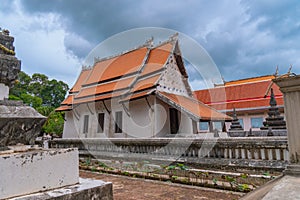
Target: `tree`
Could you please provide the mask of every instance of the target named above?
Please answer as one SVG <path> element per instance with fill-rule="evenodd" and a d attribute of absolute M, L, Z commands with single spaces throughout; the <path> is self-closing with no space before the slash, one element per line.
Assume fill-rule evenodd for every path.
<path fill-rule="evenodd" d="M 50 80 L 46 75 L 42 74 L 36 73 L 31 76 L 27 75 L 25 72 L 21 71 L 18 76 L 18 79 L 13 87 L 10 91 L 9 99 L 14 100 L 22 100 L 25 104 L 30 106 L 34 108 L 43 115 L 48 117 L 47 121 L 43 127 L 43 131 L 49 133 L 54 133 L 60 135 L 63 130 L 64 116 L 63 118 L 64 113 L 55 113 L 55 108 L 59 107 L 61 102 L 64 100 L 66 94 L 69 89 L 68 85 L 62 81 L 58 81 L 54 79 Z"/>
<path fill-rule="evenodd" d="M 46 133 L 57 134 L 55 135 L 61 136 L 62 132 L 63 132 L 64 120 L 64 113 L 60 112 L 58 112 L 52 111 L 49 115 L 47 119 L 47 120 L 42 128 L 42 131 Z"/>

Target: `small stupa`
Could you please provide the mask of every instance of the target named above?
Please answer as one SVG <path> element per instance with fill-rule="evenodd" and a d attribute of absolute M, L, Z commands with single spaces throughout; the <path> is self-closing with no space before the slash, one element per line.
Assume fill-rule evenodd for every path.
<path fill-rule="evenodd" d="M 24 105 L 22 101 L 16 101 L 8 100 L 9 94 L 9 90 L 14 84 L 18 77 L 21 67 L 21 61 L 16 58 L 13 44 L 14 38 L 9 35 L 9 31 L 4 29 L 5 30 L 0 30 L 0 147 L 3 147 L 11 145 L 15 145 L 19 143 L 26 144 L 34 144 L 35 139 L 40 133 L 42 126 L 47 119 L 36 111 L 36 110 L 29 106 Z"/>
<path fill-rule="evenodd" d="M 64 149 L 48 149 L 42 148 L 37 145 L 33 145 L 37 136 L 39 135 L 42 126 L 46 119 L 33 108 L 25 105 L 20 101 L 14 101 L 8 100 L 9 94 L 9 90 L 13 85 L 20 71 L 21 63 L 15 56 L 14 48 L 13 44 L 14 38 L 9 35 L 9 30 L 0 30 L 0 164 L 0 199 L 14 199 L 18 200 L 43 199 L 80 199 L 84 200 L 95 199 L 104 199 L 113 200 L 112 189 L 112 184 L 98 180 L 86 179 L 79 179 L 79 173 L 78 162 L 79 158 L 78 149 L 74 148 Z"/>
<path fill-rule="evenodd" d="M 240 123 L 238 118 L 237 117 L 236 111 L 234 107 L 233 112 L 233 117 L 232 115 L 233 120 L 232 121 L 229 129 L 228 134 L 230 137 L 244 137 L 246 132 L 244 130 Z"/>
<path fill-rule="evenodd" d="M 270 103 L 269 111 L 268 112 L 268 116 L 263 123 L 263 126 L 259 129 L 264 130 L 270 130 L 277 129 L 275 130 L 282 129 L 286 129 L 286 121 L 285 121 L 283 116 L 281 116 L 279 111 L 275 97 L 273 90 L 273 88 L 271 88 Z"/>

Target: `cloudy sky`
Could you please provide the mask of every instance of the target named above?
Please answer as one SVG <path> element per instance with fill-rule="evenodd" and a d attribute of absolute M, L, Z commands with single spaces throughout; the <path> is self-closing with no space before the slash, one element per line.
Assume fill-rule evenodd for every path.
<path fill-rule="evenodd" d="M 71 87 L 77 77 L 83 61 L 88 53 L 98 44 L 110 37 L 120 32 L 135 28 L 148 27 L 161 27 L 175 30 L 189 36 L 200 44 L 209 54 L 225 79 L 230 80 L 269 74 L 273 74 L 278 64 L 280 73 L 288 72 L 289 64 L 293 64 L 293 72 L 300 74 L 300 2 L 295 0 L 286 1 L 278 0 L 260 0 L 254 1 L 234 0 L 212 1 L 200 0 L 174 0 L 170 1 L 154 0 L 106 0 L 50 0 L 46 1 L 36 0 L 1 0 L 0 7 L 0 27 L 8 29 L 15 38 L 17 57 L 22 60 L 22 70 L 29 74 L 36 73 L 43 73 L 51 78 L 66 81 Z M 198 89 L 201 85 L 196 76 L 191 75 L 190 80 L 194 89 Z"/>

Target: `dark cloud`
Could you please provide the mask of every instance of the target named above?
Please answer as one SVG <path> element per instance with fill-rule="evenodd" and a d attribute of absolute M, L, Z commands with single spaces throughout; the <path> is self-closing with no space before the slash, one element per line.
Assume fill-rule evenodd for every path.
<path fill-rule="evenodd" d="M 99 1 L 89 0 L 54 0 L 50 1 L 30 0 L 24 0 L 20 2 L 24 11 L 29 15 L 37 15 L 48 13 L 53 13 L 58 17 L 57 21 L 69 33 L 65 35 L 64 42 L 65 48 L 72 54 L 82 59 L 89 51 L 100 42 L 113 35 L 132 28 L 151 26 L 169 28 L 182 32 L 190 36 L 200 43 L 208 52 L 219 68 L 226 80 L 257 76 L 274 73 L 277 64 L 284 73 L 290 64 L 294 64 L 294 71 L 300 74 L 300 43 L 296 42 L 300 40 L 300 3 L 296 0 L 287 1 L 273 0 L 248 1 L 244 0 L 210 1 L 174 0 L 170 2 L 158 0 L 146 0 L 142 1 L 128 0 Z M 2 0 L 0 10 L 7 12 L 13 8 L 10 0 Z M 36 25 L 31 29 L 45 29 L 46 25 L 42 23 L 40 27 Z M 194 75 L 191 80 L 195 80 Z"/>

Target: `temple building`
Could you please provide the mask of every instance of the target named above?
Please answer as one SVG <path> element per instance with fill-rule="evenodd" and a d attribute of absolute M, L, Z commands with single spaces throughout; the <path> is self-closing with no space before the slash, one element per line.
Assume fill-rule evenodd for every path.
<path fill-rule="evenodd" d="M 188 80 L 188 75 L 186 71 L 179 46 L 178 38 L 175 34 L 170 39 L 155 46 L 150 40 L 143 45 L 114 56 L 101 59 L 96 59 L 93 66 L 83 68 L 74 86 L 70 89 L 68 97 L 62 102 L 60 107 L 55 111 L 65 111 L 65 120 L 63 136 L 65 138 L 84 137 L 88 138 L 103 137 L 115 138 L 146 137 L 155 137 L 176 136 L 176 134 L 195 134 L 199 132 L 199 122 L 218 122 L 231 121 L 232 118 L 206 105 L 194 98 Z"/>
<path fill-rule="evenodd" d="M 271 95 L 277 103 L 276 108 L 276 114 L 283 116 L 284 114 L 284 108 L 283 95 L 276 84 L 272 84 L 272 80 L 276 77 L 273 75 L 268 75 L 264 76 L 256 77 L 226 82 L 225 81 L 224 85 L 219 85 L 208 89 L 195 91 L 194 94 L 196 98 L 200 101 L 213 108 L 223 113 L 225 113 L 231 116 L 233 115 L 233 110 L 235 109 L 237 117 L 241 125 L 245 131 L 254 130 L 260 130 L 264 125 L 264 120 L 269 117 L 270 101 Z M 200 132 L 204 132 L 208 131 L 208 123 L 200 123 Z M 231 123 L 226 123 L 226 129 L 229 130 Z"/>

